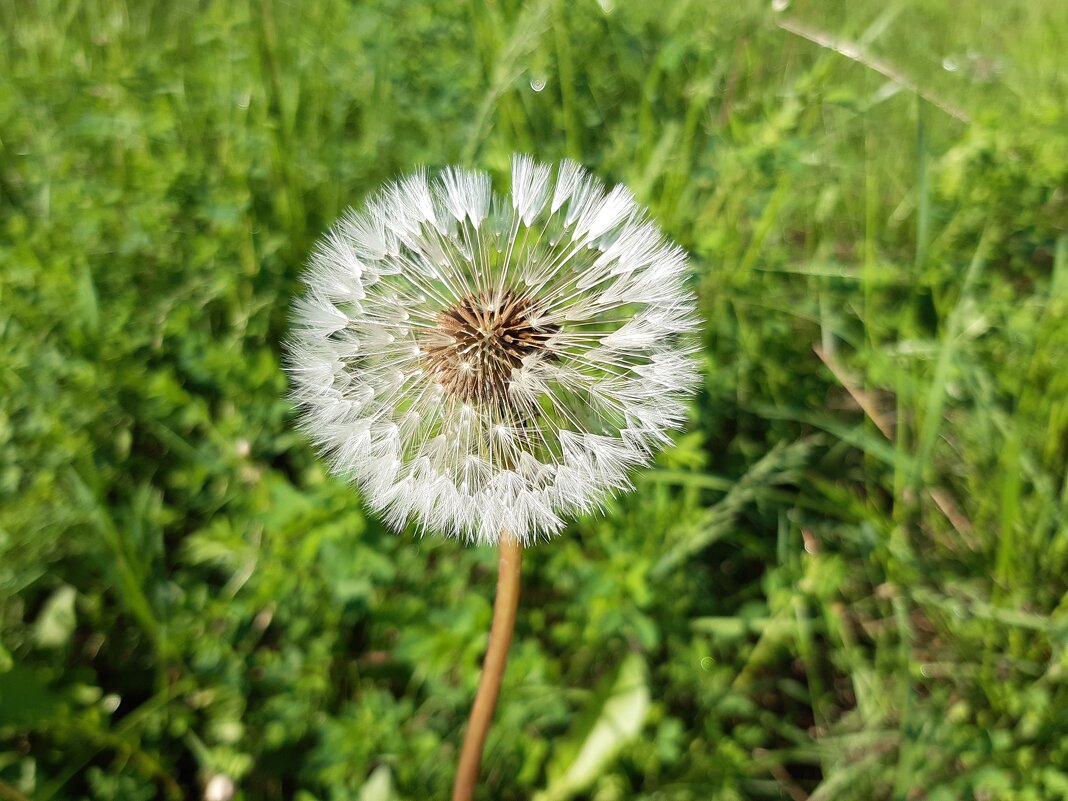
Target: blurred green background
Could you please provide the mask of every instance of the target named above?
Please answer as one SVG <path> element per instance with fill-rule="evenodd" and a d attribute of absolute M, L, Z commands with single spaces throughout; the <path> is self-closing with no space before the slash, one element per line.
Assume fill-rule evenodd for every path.
<path fill-rule="evenodd" d="M 445 798 L 477 676 L 494 593 L 495 552 L 389 532 L 362 511 L 358 492 L 329 477 L 294 427 L 279 357 L 297 277 L 318 234 L 383 181 L 422 164 L 470 163 L 506 177 L 511 152 L 579 159 L 605 180 L 627 182 L 668 233 L 691 251 L 704 326 L 705 383 L 687 432 L 602 518 L 577 520 L 559 539 L 529 551 L 516 641 L 484 763 L 482 799 L 1038 800 L 1068 798 L 1068 23 L 1061 0 L 850 2 L 629 2 L 609 0 L 163 2 L 0 0 L 0 797 L 6 801 L 178 799 L 336 801 Z"/>

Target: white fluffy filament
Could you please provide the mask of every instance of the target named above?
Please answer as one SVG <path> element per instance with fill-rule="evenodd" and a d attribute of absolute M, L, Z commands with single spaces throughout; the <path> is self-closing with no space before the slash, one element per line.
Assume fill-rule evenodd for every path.
<path fill-rule="evenodd" d="M 302 411 L 302 425 L 338 473 L 359 485 L 369 506 L 398 530 L 409 523 L 479 543 L 495 543 L 506 529 L 526 545 L 559 532 L 569 516 L 599 509 L 610 493 L 629 487 L 629 473 L 646 463 L 684 421 L 686 401 L 698 382 L 694 349 L 685 336 L 698 326 L 693 295 L 685 286 L 686 253 L 665 239 L 623 186 L 607 192 L 602 183 L 571 161 L 553 167 L 516 155 L 509 198 L 494 194 L 487 174 L 449 167 L 436 176 L 421 171 L 387 186 L 371 198 L 363 212 L 349 212 L 318 244 L 304 278 L 308 292 L 294 304 L 294 330 L 287 347 L 292 396 Z"/>

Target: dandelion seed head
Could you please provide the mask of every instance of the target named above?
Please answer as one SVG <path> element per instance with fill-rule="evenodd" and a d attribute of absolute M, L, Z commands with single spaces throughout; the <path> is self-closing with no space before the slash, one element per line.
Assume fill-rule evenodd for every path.
<path fill-rule="evenodd" d="M 488 174 L 452 167 L 433 175 L 422 170 L 384 187 L 358 212 L 349 212 L 319 241 L 305 274 L 306 292 L 293 306 L 294 324 L 286 355 L 292 396 L 301 409 L 301 424 L 339 474 L 359 485 L 368 505 L 396 529 L 410 524 L 480 543 L 494 543 L 506 530 L 526 544 L 559 532 L 570 516 L 600 510 L 609 494 L 630 488 L 629 475 L 652 458 L 684 421 L 686 400 L 697 384 L 696 358 L 687 337 L 698 326 L 693 295 L 685 286 L 686 253 L 665 238 L 625 187 L 607 188 L 580 166 L 567 160 L 555 167 L 516 155 L 509 195 L 495 193 Z"/>

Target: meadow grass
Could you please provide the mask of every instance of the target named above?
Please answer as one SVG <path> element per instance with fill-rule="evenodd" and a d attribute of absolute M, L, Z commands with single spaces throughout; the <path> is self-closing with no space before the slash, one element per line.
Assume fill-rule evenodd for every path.
<path fill-rule="evenodd" d="M 330 477 L 294 428 L 278 354 L 308 248 L 336 216 L 387 179 L 418 165 L 476 164 L 504 178 L 512 151 L 578 159 L 606 180 L 627 182 L 666 231 L 691 251 L 702 312 L 705 380 L 689 430 L 627 496 L 529 553 L 516 639 L 484 765 L 483 799 L 902 799 L 1068 799 L 1068 28 L 1059 2 L 736 3 L 531 0 L 231 3 L 11 0 L 0 3 L 0 799 L 197 799 L 210 775 L 228 774 L 248 801 L 372 801 L 445 797 L 485 641 L 492 601 L 494 553 L 439 539 L 394 535 L 362 512 L 357 492 Z"/>

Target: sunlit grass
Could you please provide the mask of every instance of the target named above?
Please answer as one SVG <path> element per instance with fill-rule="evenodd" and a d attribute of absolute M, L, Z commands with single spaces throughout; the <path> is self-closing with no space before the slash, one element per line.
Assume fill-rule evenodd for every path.
<path fill-rule="evenodd" d="M 44 1 L 0 6 L 0 797 L 44 799 L 197 798 L 209 774 L 233 775 L 245 800 L 435 799 L 446 794 L 491 610 L 493 554 L 430 538 L 395 537 L 362 512 L 354 491 L 327 478 L 293 425 L 278 360 L 289 303 L 310 244 L 342 210 L 400 171 L 461 161 L 505 174 L 512 151 L 579 159 L 606 180 L 627 182 L 667 231 L 693 254 L 704 325 L 706 382 L 689 433 L 602 518 L 581 520 L 554 546 L 531 550 L 517 638 L 485 764 L 485 799 L 568 798 L 1046 799 L 1068 796 L 1065 660 L 1068 596 L 1068 29 L 1058 2 L 991 4 L 720 3 L 470 2 L 147 4 Z"/>

